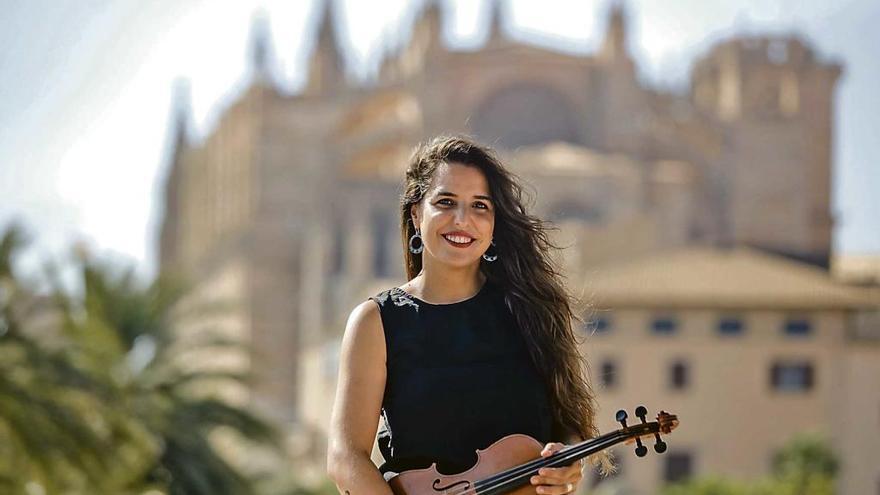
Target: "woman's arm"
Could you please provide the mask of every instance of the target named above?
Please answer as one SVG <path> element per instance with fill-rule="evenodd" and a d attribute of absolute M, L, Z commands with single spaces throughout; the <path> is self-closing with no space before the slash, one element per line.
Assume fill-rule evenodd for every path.
<path fill-rule="evenodd" d="M 353 495 L 392 495 L 392 491 L 370 457 L 377 429 L 386 377 L 386 357 L 384 332 L 378 306 L 369 299 L 357 306 L 352 312 L 348 320 L 342 341 L 337 389 L 331 417 L 327 461 L 327 471 L 341 493 Z"/>

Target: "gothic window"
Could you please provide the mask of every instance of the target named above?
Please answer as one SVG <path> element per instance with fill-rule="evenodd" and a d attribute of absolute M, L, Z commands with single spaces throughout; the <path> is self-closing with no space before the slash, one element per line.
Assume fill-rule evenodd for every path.
<path fill-rule="evenodd" d="M 602 221 L 604 213 L 599 206 L 587 204 L 581 201 L 568 200 L 564 200 L 554 203 L 549 209 L 549 219 L 555 222 L 558 222 L 567 219 L 574 219 L 592 223 L 598 223 Z"/>
<path fill-rule="evenodd" d="M 771 42 L 767 46 L 767 56 L 770 61 L 775 64 L 782 64 L 788 61 L 789 56 L 788 49 L 788 44 L 782 40 L 776 40 Z"/>
<path fill-rule="evenodd" d="M 472 120 L 471 129 L 478 138 L 495 146 L 513 149 L 518 147 L 560 141 L 575 143 L 579 141 L 577 110 L 565 96 L 550 88 L 532 85 L 520 84 L 499 90 L 478 106 Z"/>
<path fill-rule="evenodd" d="M 337 274 L 342 273 L 345 269 L 346 241 L 344 224 L 342 219 L 337 217 L 333 220 L 332 245 L 330 248 L 330 270 L 331 274 Z"/>
<path fill-rule="evenodd" d="M 390 276 L 389 250 L 388 245 L 392 217 L 390 213 L 383 209 L 377 209 L 372 211 L 372 218 L 373 254 L 373 260 L 372 265 L 374 277 L 386 277 Z"/>

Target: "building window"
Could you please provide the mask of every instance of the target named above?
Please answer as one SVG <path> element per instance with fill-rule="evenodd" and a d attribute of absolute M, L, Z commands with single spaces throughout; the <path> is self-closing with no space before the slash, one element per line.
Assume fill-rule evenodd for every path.
<path fill-rule="evenodd" d="M 691 453 L 681 452 L 666 453 L 664 471 L 664 481 L 671 483 L 685 481 L 693 475 L 693 461 Z"/>
<path fill-rule="evenodd" d="M 609 318 L 605 316 L 598 316 L 586 321 L 584 327 L 587 334 L 603 334 L 609 332 L 611 328 Z"/>
<path fill-rule="evenodd" d="M 618 368 L 616 362 L 611 359 L 606 359 L 601 362 L 600 369 L 600 382 L 603 388 L 608 389 L 612 389 L 617 385 L 619 380 L 618 373 Z"/>
<path fill-rule="evenodd" d="M 784 334 L 787 336 L 800 337 L 809 336 L 812 332 L 812 327 L 809 320 L 800 318 L 790 318 L 785 321 L 783 328 Z"/>
<path fill-rule="evenodd" d="M 340 351 L 340 347 L 339 343 L 335 341 L 331 341 L 324 345 L 322 349 L 322 353 L 321 357 L 322 361 L 322 369 L 324 381 L 332 381 L 336 379 L 339 367 Z"/>
<path fill-rule="evenodd" d="M 345 269 L 345 261 L 346 249 L 345 242 L 346 240 L 343 222 L 341 218 L 336 218 L 333 223 L 332 242 L 331 251 L 330 270 L 332 274 L 341 274 Z"/>
<path fill-rule="evenodd" d="M 690 373 L 688 364 L 685 362 L 680 360 L 672 363 L 669 369 L 669 380 L 670 388 L 674 390 L 681 390 L 688 387 L 690 380 Z"/>
<path fill-rule="evenodd" d="M 808 362 L 777 362 L 772 365 L 771 370 L 771 384 L 774 390 L 782 392 L 801 392 L 809 390 L 813 387 L 814 379 L 814 370 L 812 364 Z"/>
<path fill-rule="evenodd" d="M 659 335 L 667 335 L 672 334 L 676 331 L 677 327 L 677 323 L 675 319 L 671 317 L 658 317 L 653 320 L 652 325 L 652 333 Z"/>
<path fill-rule="evenodd" d="M 582 200 L 563 200 L 552 205 L 548 210 L 548 215 L 551 221 L 559 223 L 567 219 L 579 220 L 586 223 L 600 224 L 606 215 L 599 204 L 584 204 Z"/>
<path fill-rule="evenodd" d="M 379 209 L 373 211 L 372 217 L 373 235 L 373 274 L 377 277 L 386 277 L 390 275 L 389 255 L 387 247 L 387 242 L 390 232 L 390 221 L 391 217 L 385 210 Z"/>
<path fill-rule="evenodd" d="M 718 323 L 718 331 L 721 336 L 735 336 L 743 334 L 744 326 L 742 320 L 738 317 L 722 317 Z"/>
<path fill-rule="evenodd" d="M 774 40 L 767 45 L 767 56 L 771 63 L 777 64 L 784 64 L 789 59 L 788 44 L 782 40 Z"/>

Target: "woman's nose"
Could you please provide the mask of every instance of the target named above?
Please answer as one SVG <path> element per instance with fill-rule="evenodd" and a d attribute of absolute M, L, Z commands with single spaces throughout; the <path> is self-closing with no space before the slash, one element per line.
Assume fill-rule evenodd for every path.
<path fill-rule="evenodd" d="M 465 224 L 467 219 L 468 209 L 464 206 L 455 209 L 455 220 L 457 224 Z"/>

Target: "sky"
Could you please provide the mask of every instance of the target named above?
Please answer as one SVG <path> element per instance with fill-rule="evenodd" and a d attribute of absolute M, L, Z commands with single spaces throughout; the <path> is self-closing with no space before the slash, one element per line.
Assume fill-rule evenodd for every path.
<path fill-rule="evenodd" d="M 18 264 L 24 272 L 35 270 L 47 259 L 62 260 L 76 243 L 108 258 L 136 263 L 140 274 L 147 278 L 155 274 L 163 179 L 167 170 L 172 87 L 183 78 L 190 83 L 196 135 L 209 134 L 216 118 L 250 81 L 247 60 L 248 34 L 255 11 L 268 14 L 273 37 L 277 77 L 285 91 L 295 92 L 304 84 L 312 37 L 324 0 L 78 0 L 0 0 L 0 228 L 15 219 L 27 227 L 34 241 Z M 880 253 L 880 119 L 880 66 L 875 49 L 880 46 L 880 3 L 873 0 L 626 0 L 631 48 L 645 85 L 684 90 L 691 64 L 715 42 L 739 34 L 799 34 L 808 38 L 822 59 L 844 64 L 844 72 L 837 86 L 833 162 L 834 252 L 851 254 Z M 512 39 L 577 54 L 593 54 L 604 32 L 606 11 L 613 0 L 499 0 L 505 5 L 505 28 Z M 387 47 L 405 43 L 420 0 L 359 1 L 335 0 L 339 38 L 353 79 L 366 80 L 374 74 L 381 54 Z M 477 49 L 485 40 L 490 0 L 440 0 L 445 20 L 443 37 L 451 49 Z"/>

